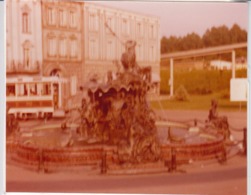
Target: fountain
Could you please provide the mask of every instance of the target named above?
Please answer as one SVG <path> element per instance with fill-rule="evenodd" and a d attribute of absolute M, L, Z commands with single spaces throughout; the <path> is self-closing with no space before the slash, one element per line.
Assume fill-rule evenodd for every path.
<path fill-rule="evenodd" d="M 69 111 L 68 115 L 63 123 L 53 124 L 45 124 L 20 132 L 13 143 L 12 150 L 12 159 L 18 162 L 25 167 L 35 170 L 42 170 L 47 172 L 67 169 L 77 167 L 89 166 L 103 173 L 112 174 L 127 174 L 142 173 L 164 171 L 175 171 L 177 166 L 198 160 L 218 159 L 220 163 L 226 161 L 226 148 L 225 144 L 229 134 L 226 118 L 221 119 L 217 117 L 215 103 L 212 106 L 211 114 L 207 123 L 199 124 L 199 121 L 193 120 L 188 123 L 182 123 L 174 122 L 159 118 L 150 107 L 147 101 L 147 93 L 151 88 L 151 67 L 140 68 L 137 64 L 134 57 L 135 53 L 133 50 L 135 46 L 134 42 L 130 42 L 127 53 L 122 55 L 123 72 L 118 72 L 115 79 L 109 71 L 107 75 L 107 82 L 101 84 L 94 81 L 91 81 L 82 86 L 88 93 L 88 97 L 82 99 L 81 107 L 77 109 Z M 77 112 L 78 118 L 73 117 L 73 112 Z"/>

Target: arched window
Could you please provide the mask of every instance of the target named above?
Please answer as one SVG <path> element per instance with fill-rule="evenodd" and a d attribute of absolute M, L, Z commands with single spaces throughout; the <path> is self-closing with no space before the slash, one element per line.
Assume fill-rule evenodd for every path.
<path fill-rule="evenodd" d="M 31 18 L 30 16 L 31 14 L 31 10 L 27 4 L 26 4 L 21 8 L 22 12 L 22 16 L 21 14 L 22 20 L 22 32 L 25 33 L 31 33 L 31 20 L 30 22 Z"/>
<path fill-rule="evenodd" d="M 22 27 L 23 33 L 29 33 L 29 14 L 27 13 L 23 13 L 22 16 Z"/>

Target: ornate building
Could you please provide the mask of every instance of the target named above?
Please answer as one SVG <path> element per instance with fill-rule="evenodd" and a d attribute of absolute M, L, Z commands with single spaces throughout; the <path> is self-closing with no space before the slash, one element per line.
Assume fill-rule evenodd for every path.
<path fill-rule="evenodd" d="M 90 2 L 63 0 L 8 0 L 6 9 L 7 19 L 7 73 L 24 74 L 22 73 L 37 74 L 47 76 L 57 75 L 66 78 L 69 82 L 65 83 L 60 90 L 64 98 L 61 105 L 64 106 L 68 97 L 76 94 L 77 88 L 89 79 L 96 74 L 101 82 L 105 80 L 108 71 L 116 72 L 121 65 L 120 58 L 125 49 L 124 43 L 128 40 L 134 40 L 137 42 L 136 49 L 137 61 L 140 66 L 151 66 L 154 74 L 159 76 L 160 66 L 160 29 L 159 18 L 132 12 L 99 5 Z M 159 88 L 159 81 L 157 78 L 156 83 L 156 87 L 157 93 Z"/>
<path fill-rule="evenodd" d="M 29 0 L 7 0 L 6 3 L 6 31 L 7 29 L 6 38 L 7 45 L 6 48 L 7 52 L 6 59 L 6 66 L 7 74 L 39 74 L 42 67 L 42 55 L 41 51 L 42 45 L 42 38 L 41 31 L 42 33 L 41 22 L 41 6 L 40 1 L 36 0 L 31 1 Z"/>
<path fill-rule="evenodd" d="M 42 0 L 42 37 L 43 43 L 42 47 L 43 59 L 43 75 L 48 76 L 57 75 L 61 77 L 66 77 L 70 82 L 64 85 L 62 89 L 63 96 L 66 98 L 73 94 L 69 93 L 73 90 L 70 89 L 76 88 L 77 82 L 82 80 L 83 53 L 82 49 L 84 43 L 82 39 L 82 14 L 81 7 L 83 3 L 67 1 Z"/>
<path fill-rule="evenodd" d="M 90 2 L 86 2 L 82 5 L 83 9 L 83 18 L 82 22 L 84 26 L 83 31 L 83 40 L 85 40 L 84 51 L 83 78 L 88 79 L 88 76 L 98 72 L 101 78 L 104 78 L 107 70 L 116 71 L 116 64 L 120 63 L 121 56 L 125 49 L 124 43 L 128 40 L 134 40 L 137 42 L 136 49 L 137 61 L 140 66 L 151 66 L 154 75 L 159 75 L 160 69 L 160 34 L 159 36 L 160 28 L 160 23 L 159 18 L 140 14 L 118 9 L 102 6 Z"/>

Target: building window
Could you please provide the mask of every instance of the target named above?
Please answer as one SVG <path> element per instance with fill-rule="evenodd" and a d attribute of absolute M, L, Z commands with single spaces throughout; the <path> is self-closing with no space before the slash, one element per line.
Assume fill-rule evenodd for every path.
<path fill-rule="evenodd" d="M 129 23 L 127 19 L 123 19 L 122 22 L 122 33 L 125 35 L 129 35 L 129 31 L 130 31 L 129 27 Z"/>
<path fill-rule="evenodd" d="M 29 24 L 30 26 L 29 15 L 28 13 L 23 13 L 22 16 L 22 25 L 23 33 L 29 33 L 30 31 Z"/>
<path fill-rule="evenodd" d="M 56 37 L 54 36 L 49 36 L 47 39 L 47 46 L 48 56 L 51 57 L 55 57 L 56 55 L 57 46 Z"/>
<path fill-rule="evenodd" d="M 48 24 L 51 25 L 56 25 L 56 10 L 52 8 L 48 8 L 47 10 L 47 14 Z"/>
<path fill-rule="evenodd" d="M 30 69 L 32 65 L 31 54 L 31 48 L 32 46 L 30 42 L 26 40 L 23 45 L 23 66 L 25 70 L 29 70 Z"/>
<path fill-rule="evenodd" d="M 149 56 L 149 61 L 153 62 L 155 57 L 154 48 L 154 46 L 152 46 L 150 47 Z"/>
<path fill-rule="evenodd" d="M 15 84 L 7 84 L 6 89 L 6 95 L 9 96 L 15 96 L 16 95 Z"/>
<path fill-rule="evenodd" d="M 107 46 L 107 60 L 114 60 L 115 58 L 115 51 L 114 42 L 112 41 L 108 41 Z"/>
<path fill-rule="evenodd" d="M 143 36 L 143 27 L 142 23 L 137 23 L 137 36 L 139 37 Z"/>
<path fill-rule="evenodd" d="M 61 37 L 59 41 L 59 53 L 60 57 L 66 57 L 67 51 L 67 41 L 65 37 Z"/>
<path fill-rule="evenodd" d="M 31 64 L 30 53 L 30 48 L 24 48 L 23 50 L 24 54 L 23 52 L 24 58 L 24 68 L 26 69 L 30 69 Z"/>
<path fill-rule="evenodd" d="M 70 27 L 76 28 L 74 27 L 78 26 L 76 24 L 76 13 L 73 12 L 75 11 L 70 11 L 70 16 L 69 17 L 70 23 Z"/>
<path fill-rule="evenodd" d="M 76 37 L 72 37 L 70 41 L 70 57 L 72 58 L 76 58 L 77 56 L 77 41 Z"/>
<path fill-rule="evenodd" d="M 154 38 L 155 34 L 154 29 L 154 25 L 150 25 L 150 38 Z"/>
<path fill-rule="evenodd" d="M 98 50 L 97 41 L 93 39 L 91 39 L 89 45 L 89 55 L 90 59 L 98 59 Z"/>
<path fill-rule="evenodd" d="M 89 30 L 94 31 L 98 31 L 99 29 L 99 27 L 98 18 L 96 14 L 91 13 L 89 16 Z"/>
<path fill-rule="evenodd" d="M 59 24 L 61 27 L 65 27 L 67 24 L 67 12 L 63 10 L 60 10 L 59 13 Z"/>
<path fill-rule="evenodd" d="M 136 54 L 137 58 L 139 61 L 143 61 L 143 45 L 139 43 L 140 44 L 137 44 L 136 50 Z"/>
<path fill-rule="evenodd" d="M 108 17 L 106 20 L 106 24 L 107 26 L 106 31 L 107 33 L 111 33 L 114 32 L 114 19 L 112 17 Z"/>

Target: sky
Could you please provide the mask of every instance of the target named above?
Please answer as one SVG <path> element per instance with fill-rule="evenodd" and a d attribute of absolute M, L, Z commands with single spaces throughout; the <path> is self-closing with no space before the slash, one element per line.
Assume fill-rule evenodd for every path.
<path fill-rule="evenodd" d="M 156 16 L 160 17 L 161 35 L 168 37 L 172 35 L 179 36 L 183 36 L 189 33 L 195 32 L 201 36 L 209 29 L 214 26 L 217 27 L 222 25 L 226 25 L 230 29 L 234 23 L 238 24 L 242 29 L 248 30 L 248 3 L 246 2 L 239 3 L 235 2 L 166 2 L 138 1 L 134 2 L 126 1 L 100 1 L 95 3 L 125 10 Z"/>

